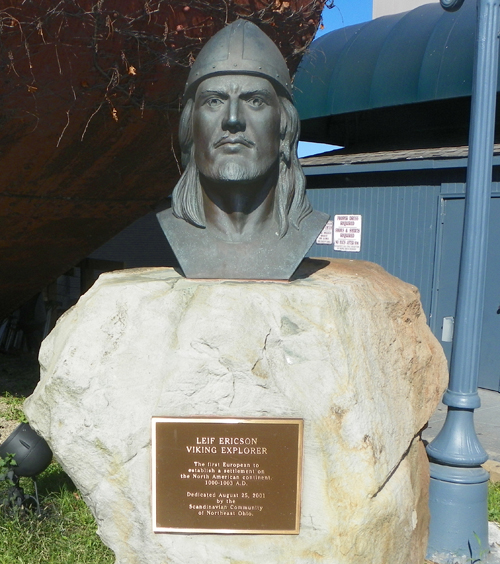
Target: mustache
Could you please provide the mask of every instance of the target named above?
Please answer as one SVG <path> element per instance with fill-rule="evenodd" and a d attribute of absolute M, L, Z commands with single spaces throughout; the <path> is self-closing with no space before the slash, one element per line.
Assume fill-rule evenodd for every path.
<path fill-rule="evenodd" d="M 225 144 L 231 143 L 232 144 L 240 143 L 250 148 L 256 144 L 254 142 L 244 136 L 245 135 L 240 134 L 233 136 L 227 134 L 224 135 L 214 143 L 214 148 L 217 148 Z"/>

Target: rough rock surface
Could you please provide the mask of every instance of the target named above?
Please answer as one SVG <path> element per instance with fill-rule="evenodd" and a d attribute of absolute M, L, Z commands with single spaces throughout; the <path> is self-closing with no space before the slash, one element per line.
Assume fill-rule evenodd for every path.
<path fill-rule="evenodd" d="M 67 312 L 44 343 L 40 354 L 41 382 L 24 407 L 31 424 L 46 438 L 65 470 L 73 478 L 96 517 L 101 538 L 114 550 L 119 564 L 421 564 L 424 560 L 428 522 L 427 498 L 428 464 L 419 434 L 439 402 L 447 377 L 446 361 L 440 347 L 427 326 L 416 288 L 396 279 L 374 264 L 347 260 L 306 260 L 291 282 L 185 280 L 172 269 L 141 269 L 105 274 L 71 311 Z M 275 535 L 155 534 L 151 532 L 151 455 L 150 418 L 154 416 L 183 416 L 300 417 L 305 421 L 301 527 L 299 535 Z"/>

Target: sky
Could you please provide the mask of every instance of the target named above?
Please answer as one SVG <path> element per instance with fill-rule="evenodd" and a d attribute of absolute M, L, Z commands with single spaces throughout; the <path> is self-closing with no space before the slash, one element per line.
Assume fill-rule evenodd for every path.
<path fill-rule="evenodd" d="M 324 30 L 318 30 L 316 38 L 331 31 L 344 27 L 371 20 L 372 18 L 372 0 L 335 0 L 332 8 L 325 7 L 323 14 L 323 18 Z"/>
<path fill-rule="evenodd" d="M 340 28 L 371 20 L 372 18 L 372 0 L 334 0 L 334 7 L 330 8 L 326 7 L 323 12 L 323 21 L 324 29 L 319 29 L 316 35 L 317 38 L 327 33 Z M 316 143 L 304 142 L 299 142 L 299 146 L 298 155 L 302 157 L 327 151 L 336 147 L 334 146 Z"/>

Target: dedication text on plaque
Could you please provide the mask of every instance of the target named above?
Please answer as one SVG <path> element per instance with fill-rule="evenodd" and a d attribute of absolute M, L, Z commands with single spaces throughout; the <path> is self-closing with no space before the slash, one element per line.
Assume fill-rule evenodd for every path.
<path fill-rule="evenodd" d="M 179 533 L 299 534 L 300 507 L 303 419 L 198 418 L 153 417 L 152 422 L 152 503 L 154 532 Z"/>

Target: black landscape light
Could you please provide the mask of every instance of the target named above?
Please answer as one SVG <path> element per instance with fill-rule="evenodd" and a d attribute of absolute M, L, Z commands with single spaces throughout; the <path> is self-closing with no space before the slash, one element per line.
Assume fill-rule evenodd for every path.
<path fill-rule="evenodd" d="M 28 507 L 35 505 L 39 514 L 40 508 L 36 480 L 36 476 L 45 470 L 49 465 L 52 459 L 52 452 L 46 441 L 40 436 L 26 423 L 21 423 L 0 446 L 0 457 L 5 459 L 10 454 L 15 463 L 6 475 L 4 479 L 10 480 L 13 485 L 8 491 L 6 500 L 3 504 Z M 35 497 L 26 495 L 19 485 L 19 477 L 32 477 L 35 488 Z"/>
<path fill-rule="evenodd" d="M 9 454 L 13 455 L 16 464 L 13 468 L 14 473 L 19 477 L 33 477 L 44 471 L 49 465 L 52 459 L 52 452 L 46 441 L 39 435 L 26 423 L 21 423 L 0 446 L 0 457 L 4 458 Z"/>

